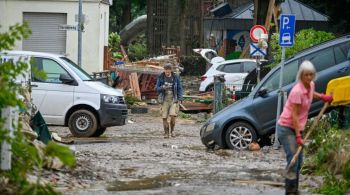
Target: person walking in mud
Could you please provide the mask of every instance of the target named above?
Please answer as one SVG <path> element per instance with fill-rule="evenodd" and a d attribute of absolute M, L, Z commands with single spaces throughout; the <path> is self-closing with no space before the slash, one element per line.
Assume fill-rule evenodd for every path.
<path fill-rule="evenodd" d="M 179 103 L 182 103 L 183 97 L 183 91 L 181 83 L 180 77 L 172 71 L 172 64 L 164 64 L 164 72 L 159 75 L 157 79 L 156 89 L 159 96 L 158 101 L 162 104 L 161 111 L 163 121 L 164 133 L 164 138 L 175 137 L 174 131 L 176 118 L 179 110 Z M 168 121 L 170 115 L 170 126 Z"/>
<path fill-rule="evenodd" d="M 308 117 L 308 112 L 312 102 L 313 98 L 320 99 L 325 102 L 330 102 L 333 100 L 332 96 L 322 94 L 315 92 L 315 86 L 314 81 L 316 77 L 316 71 L 313 65 L 310 61 L 304 61 L 300 66 L 296 78 L 296 84 L 292 89 L 289 95 L 286 103 L 280 116 L 277 127 L 277 131 L 279 140 L 283 146 L 285 152 L 286 154 L 287 164 L 287 168 L 297 150 L 298 146 L 303 145 L 304 141 L 302 136 Z M 292 174 L 294 179 L 286 178 L 285 183 L 285 194 L 292 195 L 296 195 L 300 193 L 298 191 L 299 175 L 302 163 L 302 151 L 297 159 L 296 163 L 291 169 Z"/>

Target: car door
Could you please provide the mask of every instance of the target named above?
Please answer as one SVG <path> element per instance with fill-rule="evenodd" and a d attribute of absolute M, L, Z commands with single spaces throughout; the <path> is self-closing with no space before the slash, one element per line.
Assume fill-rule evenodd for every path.
<path fill-rule="evenodd" d="M 270 75 L 268 79 L 264 81 L 264 82 L 260 87 L 258 91 L 254 96 L 252 104 L 253 105 L 253 111 L 254 115 L 257 120 L 257 124 L 259 124 L 259 132 L 263 132 L 271 129 L 275 126 L 278 100 L 278 92 L 280 76 L 280 68 L 277 68 L 274 73 Z M 299 65 L 299 60 L 294 60 L 294 61 L 287 63 L 284 68 L 283 75 L 284 79 L 283 80 L 283 91 L 289 93 L 295 82 L 297 72 Z M 259 91 L 263 91 L 267 92 L 263 95 L 258 95 Z"/>
<path fill-rule="evenodd" d="M 61 83 L 63 82 L 59 78 L 61 74 L 69 74 L 59 63 L 54 60 L 49 58 L 39 57 L 35 57 L 32 66 L 32 70 L 36 70 L 41 71 L 46 73 L 46 78 L 39 78 L 35 71 L 33 71 L 32 76 L 32 93 L 33 101 L 45 119 L 46 123 L 50 124 L 63 125 L 64 121 L 65 114 L 69 107 L 71 107 L 73 103 L 73 98 L 74 86 Z"/>
<path fill-rule="evenodd" d="M 230 89 L 232 89 L 232 86 L 235 85 L 236 89 L 234 90 L 237 90 L 237 87 L 241 87 L 241 86 L 243 83 L 244 78 L 247 74 L 248 73 L 243 73 L 243 67 L 241 62 L 236 62 L 238 63 L 233 63 L 225 64 L 225 65 L 221 67 L 220 71 L 224 73 L 225 74 L 224 79 L 225 77 L 225 82 L 226 86 Z"/>

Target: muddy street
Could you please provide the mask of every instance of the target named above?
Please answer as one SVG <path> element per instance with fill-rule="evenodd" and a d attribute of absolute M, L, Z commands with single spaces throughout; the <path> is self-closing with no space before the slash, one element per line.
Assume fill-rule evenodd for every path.
<path fill-rule="evenodd" d="M 108 128 L 106 132 L 100 139 L 77 139 L 72 147 L 75 151 L 78 163 L 81 170 L 68 177 L 79 180 L 80 185 L 65 188 L 57 184 L 57 188 L 65 194 L 280 194 L 284 194 L 282 173 L 285 165 L 284 155 L 282 149 L 276 150 L 266 147 L 257 152 L 225 150 L 215 150 L 208 151 L 200 141 L 199 132 L 202 123 L 194 119 L 178 119 L 175 138 L 163 139 L 162 122 L 156 111 L 151 114 L 131 114 L 127 126 Z M 68 129 L 59 127 L 52 127 L 53 130 L 64 136 L 69 136 Z"/>

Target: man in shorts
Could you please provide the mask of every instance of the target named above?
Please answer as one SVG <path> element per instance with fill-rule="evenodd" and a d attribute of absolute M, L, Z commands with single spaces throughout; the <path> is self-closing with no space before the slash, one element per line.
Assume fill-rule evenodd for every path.
<path fill-rule="evenodd" d="M 164 67 L 164 72 L 159 75 L 157 81 L 156 89 L 158 94 L 159 94 L 158 101 L 162 104 L 161 111 L 163 121 L 164 133 L 164 138 L 175 137 L 174 130 L 176 118 L 179 110 L 179 103 L 182 103 L 183 97 L 183 91 L 180 79 L 180 77 L 172 71 L 172 64 L 165 64 Z M 170 115 L 170 124 L 169 126 L 168 118 Z"/>

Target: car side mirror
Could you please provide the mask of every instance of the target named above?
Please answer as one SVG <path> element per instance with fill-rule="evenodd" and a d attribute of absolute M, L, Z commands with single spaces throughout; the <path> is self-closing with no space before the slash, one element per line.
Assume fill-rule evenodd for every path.
<path fill-rule="evenodd" d="M 263 97 L 267 95 L 267 89 L 265 88 L 263 88 L 259 90 L 257 94 L 259 95 L 257 96 Z"/>
<path fill-rule="evenodd" d="M 67 74 L 62 73 L 61 75 L 60 73 L 59 80 L 64 84 L 74 85 L 75 81 L 74 79 Z"/>

